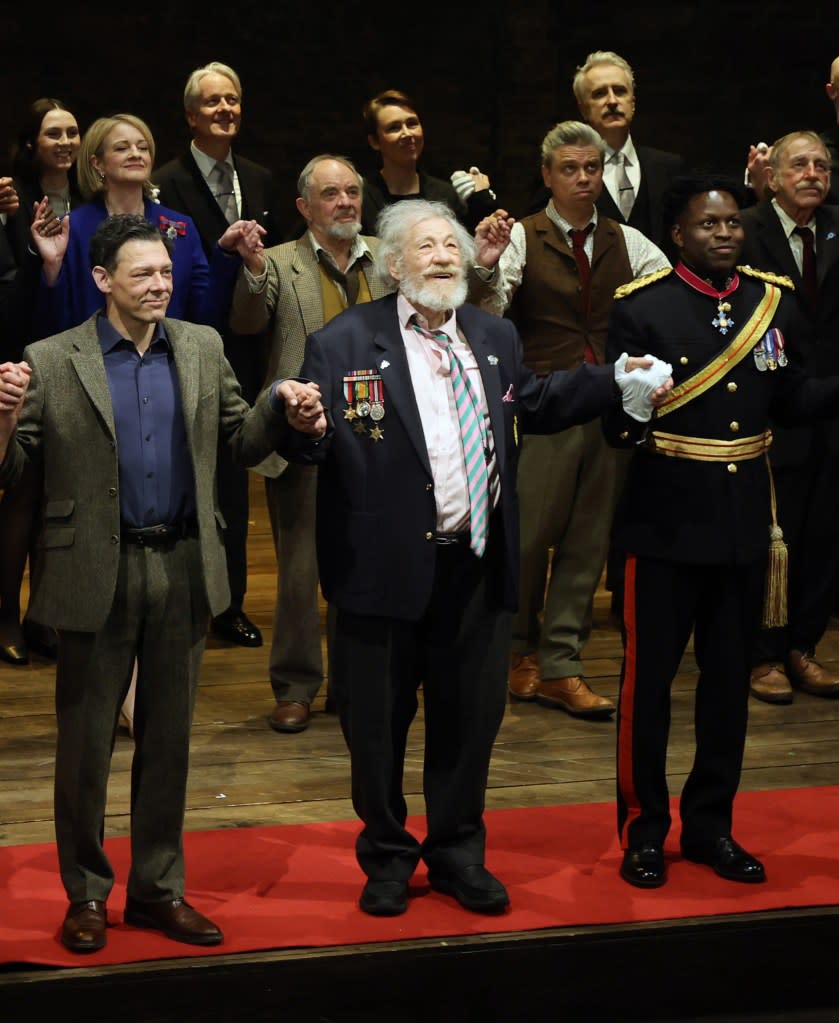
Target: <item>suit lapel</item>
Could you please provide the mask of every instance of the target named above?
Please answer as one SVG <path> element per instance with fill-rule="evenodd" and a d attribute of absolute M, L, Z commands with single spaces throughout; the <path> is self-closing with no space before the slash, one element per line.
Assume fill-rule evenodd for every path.
<path fill-rule="evenodd" d="M 296 297 L 306 336 L 318 330 L 324 325 L 323 298 L 321 290 L 321 278 L 318 263 L 307 234 L 297 241 L 291 262 L 292 276 L 292 284 Z"/>
<path fill-rule="evenodd" d="M 503 414 L 502 391 L 498 357 L 495 347 L 488 337 L 484 324 L 477 318 L 472 316 L 472 309 L 467 304 L 457 311 L 457 320 L 476 360 L 481 376 L 494 442 L 498 475 L 503 475 L 503 470 L 506 460 L 506 433 Z"/>
<path fill-rule="evenodd" d="M 386 412 L 390 406 L 399 417 L 427 473 L 431 477 L 431 469 L 421 420 L 411 379 L 410 370 L 397 314 L 395 294 L 393 300 L 383 303 L 382 314 L 373 341 L 376 352 L 374 358 L 383 383 Z"/>
<path fill-rule="evenodd" d="M 96 327 L 96 315 L 81 325 L 70 357 L 82 387 L 108 429 L 112 439 L 116 439 L 112 402 L 101 348 Z"/>
<path fill-rule="evenodd" d="M 211 248 L 228 227 L 227 222 L 218 205 L 194 158 L 190 152 L 183 157 L 182 164 L 184 173 L 182 185 L 187 208 L 183 212 L 189 215 L 193 220 L 206 248 Z"/>
<path fill-rule="evenodd" d="M 833 208 L 826 209 L 822 206 L 816 213 L 816 261 L 818 286 L 821 287 L 829 270 L 839 261 L 839 213 L 835 212 Z"/>
<path fill-rule="evenodd" d="M 185 335 L 184 325 L 181 321 L 165 319 L 164 326 L 172 348 L 179 383 L 182 411 L 186 430 L 192 448 L 193 426 L 198 405 L 200 375 L 199 346 L 189 343 Z"/>

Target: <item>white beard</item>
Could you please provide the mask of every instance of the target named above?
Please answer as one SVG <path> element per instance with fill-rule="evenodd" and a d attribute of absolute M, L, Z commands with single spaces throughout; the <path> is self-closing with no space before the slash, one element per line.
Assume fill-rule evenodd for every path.
<path fill-rule="evenodd" d="M 361 225 L 359 221 L 353 222 L 338 222 L 330 224 L 325 232 L 328 237 L 338 240 L 354 240 L 361 231 Z"/>
<path fill-rule="evenodd" d="M 444 312 L 457 309 L 466 302 L 468 288 L 465 275 L 460 268 L 447 268 L 457 274 L 448 281 L 442 282 L 418 273 L 406 276 L 400 283 L 400 290 L 413 306 L 436 312 Z"/>

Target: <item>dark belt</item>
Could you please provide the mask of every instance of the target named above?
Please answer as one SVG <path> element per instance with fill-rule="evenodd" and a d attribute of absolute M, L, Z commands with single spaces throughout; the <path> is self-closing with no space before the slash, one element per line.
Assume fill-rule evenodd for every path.
<path fill-rule="evenodd" d="M 458 545 L 462 544 L 469 546 L 471 542 L 471 534 L 469 530 L 464 531 L 447 533 L 434 533 L 431 537 L 432 541 L 440 545 Z"/>
<path fill-rule="evenodd" d="M 198 522 L 194 517 L 170 524 L 157 524 L 144 527 L 130 527 L 125 525 L 121 525 L 120 538 L 123 543 L 142 546 L 157 547 L 169 545 L 188 536 L 198 536 Z"/>

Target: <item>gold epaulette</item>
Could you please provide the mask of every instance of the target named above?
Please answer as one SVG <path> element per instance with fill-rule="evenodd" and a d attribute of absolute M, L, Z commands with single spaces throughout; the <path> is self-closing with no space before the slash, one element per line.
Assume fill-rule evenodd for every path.
<path fill-rule="evenodd" d="M 614 298 L 619 299 L 627 296 L 637 290 L 648 285 L 664 278 L 672 272 L 672 267 L 666 267 L 640 277 L 618 287 L 615 292 Z"/>
<path fill-rule="evenodd" d="M 750 276 L 775 285 L 779 285 L 794 290 L 795 286 L 792 280 L 787 275 L 781 275 L 771 272 L 759 270 L 747 265 L 739 265 L 737 270 Z"/>

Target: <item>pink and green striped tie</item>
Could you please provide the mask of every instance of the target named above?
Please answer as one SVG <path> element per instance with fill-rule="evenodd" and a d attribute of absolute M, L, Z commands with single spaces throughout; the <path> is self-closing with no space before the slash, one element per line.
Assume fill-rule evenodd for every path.
<path fill-rule="evenodd" d="M 489 519 L 489 482 L 487 468 L 488 439 L 478 396 L 470 382 L 464 366 L 454 351 L 448 334 L 442 331 L 429 331 L 412 318 L 411 325 L 414 330 L 438 346 L 448 357 L 449 371 L 459 422 L 470 506 L 471 549 L 479 558 L 484 554 L 487 540 Z"/>

